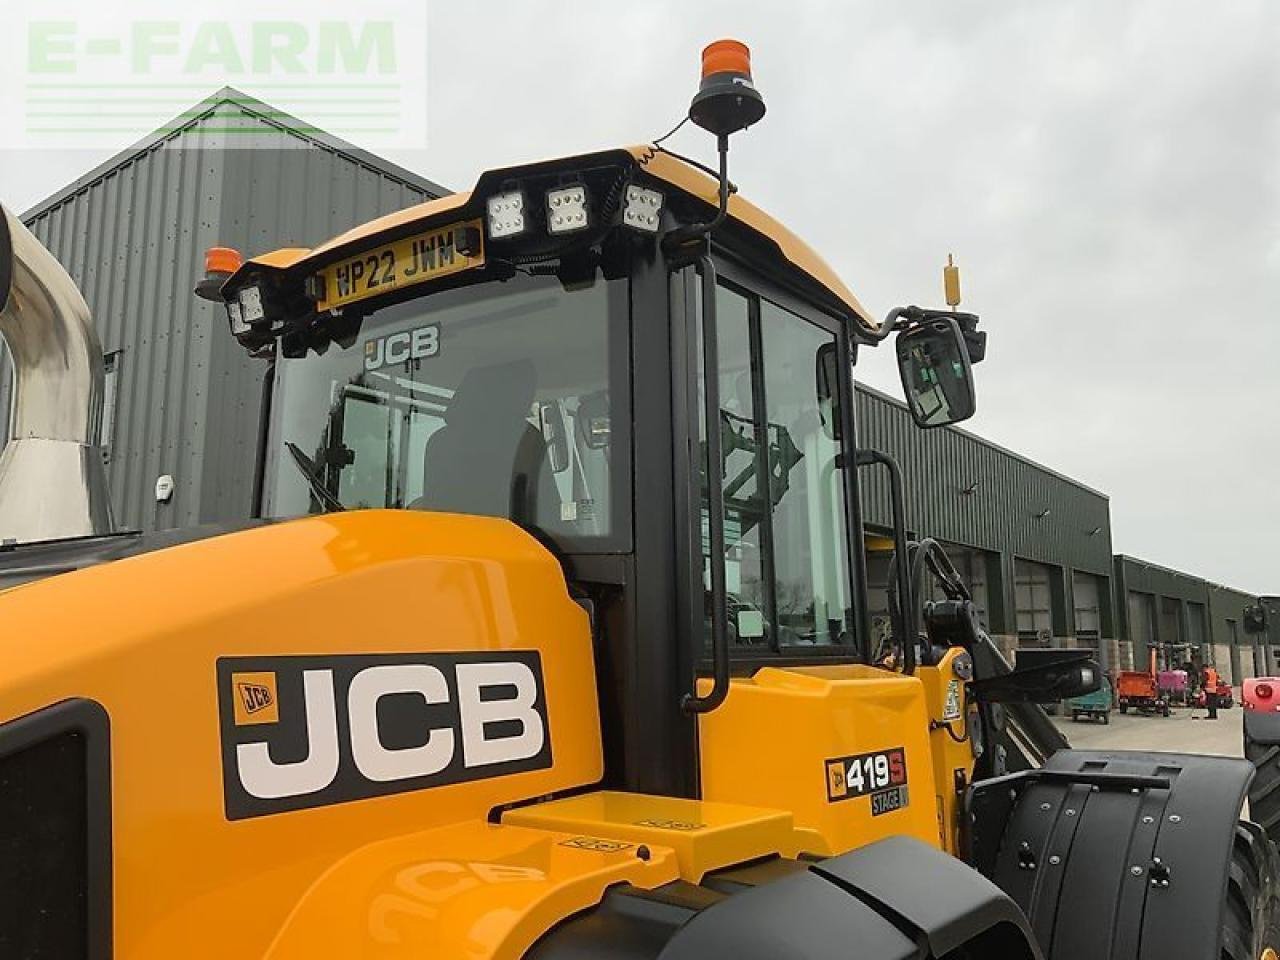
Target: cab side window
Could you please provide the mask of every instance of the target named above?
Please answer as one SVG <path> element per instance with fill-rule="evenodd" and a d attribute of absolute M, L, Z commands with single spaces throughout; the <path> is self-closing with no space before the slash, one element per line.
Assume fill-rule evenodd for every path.
<path fill-rule="evenodd" d="M 707 463 L 706 424 L 700 412 L 702 551 L 707 624 L 710 617 L 710 564 L 725 564 L 730 641 L 745 651 L 766 652 L 798 647 L 853 644 L 853 614 L 850 601 L 847 527 L 833 411 L 819 384 L 820 353 L 834 348 L 835 335 L 775 303 L 723 285 L 717 292 L 718 367 L 722 461 L 717 468 Z M 723 559 L 709 556 L 708 482 L 722 484 L 725 508 L 726 551 Z M 702 360 L 699 356 L 699 411 L 703 410 Z"/>

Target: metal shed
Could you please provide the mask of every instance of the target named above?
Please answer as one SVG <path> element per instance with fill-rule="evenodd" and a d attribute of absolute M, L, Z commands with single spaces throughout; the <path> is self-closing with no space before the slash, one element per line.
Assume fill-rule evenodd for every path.
<path fill-rule="evenodd" d="M 447 193 L 436 184 L 337 139 L 232 88 L 224 88 L 185 112 L 176 121 L 116 156 L 21 216 L 23 220 L 69 271 L 89 302 L 106 357 L 107 374 L 103 438 L 117 524 L 129 529 L 161 529 L 244 518 L 250 511 L 263 364 L 250 359 L 225 331 L 225 319 L 214 305 L 196 299 L 190 291 L 203 272 L 203 252 L 219 244 L 250 252 L 290 245 L 312 246 L 357 223 Z M 0 342 L 0 411 L 9 410 L 11 366 Z M 175 478 L 175 492 L 170 503 L 156 503 L 153 484 L 163 474 Z M 8 416 L 0 416 L 0 445 L 7 439 Z"/>

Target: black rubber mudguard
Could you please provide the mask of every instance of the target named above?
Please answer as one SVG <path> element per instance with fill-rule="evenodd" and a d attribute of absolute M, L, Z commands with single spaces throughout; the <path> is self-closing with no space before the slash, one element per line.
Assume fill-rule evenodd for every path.
<path fill-rule="evenodd" d="M 662 960 L 704 960 L 711 957 L 757 960 L 864 957 L 868 960 L 890 960 L 944 956 L 965 947 L 972 955 L 1013 960 L 1041 960 L 1023 914 L 1005 894 L 962 862 L 912 838 L 894 836 L 841 856 L 814 863 L 803 873 L 733 896 L 697 915 L 674 937 L 660 956 Z"/>
<path fill-rule="evenodd" d="M 974 784 L 969 793 L 968 855 L 975 866 L 1010 895 L 1030 919 L 1037 940 L 1048 960 L 1205 960 L 1220 957 L 1221 919 L 1240 809 L 1252 774 L 1252 765 L 1241 759 L 1164 753 L 1060 751 L 1042 768 Z"/>
<path fill-rule="evenodd" d="M 998 958 L 1002 960 L 1043 960 L 1023 914 L 1005 894 L 966 864 L 914 839 L 896 836 L 838 857 L 808 864 L 779 860 L 709 874 L 700 886 L 679 882 L 645 892 L 624 886 L 612 889 L 598 907 L 567 920 L 541 940 L 527 956 L 532 960 L 846 960 L 920 960 L 924 958 Z"/>

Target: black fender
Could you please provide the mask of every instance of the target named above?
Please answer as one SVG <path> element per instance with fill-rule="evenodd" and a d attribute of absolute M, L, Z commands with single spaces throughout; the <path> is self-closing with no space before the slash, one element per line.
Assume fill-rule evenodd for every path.
<path fill-rule="evenodd" d="M 841 856 L 813 863 L 802 873 L 731 896 L 693 917 L 672 939 L 660 955 L 661 960 L 703 960 L 710 957 L 731 957 L 735 960 L 823 960 L 856 956 L 876 960 L 913 960 L 921 956 L 941 957 L 965 946 L 975 955 L 1014 960 L 1042 960 L 1024 916 L 1007 896 L 963 862 L 909 837 L 890 837 Z"/>
<path fill-rule="evenodd" d="M 1247 761 L 1232 758 L 1149 752 L 1067 750 L 1056 753 L 1043 768 L 973 784 L 968 794 L 967 854 L 973 865 L 1008 893 L 1029 918 L 1040 947 L 1051 960 L 1167 960 L 1171 957 L 1204 958 L 1220 956 L 1221 913 L 1230 873 L 1235 832 L 1253 768 Z"/>
<path fill-rule="evenodd" d="M 1023 914 L 1008 896 L 962 861 L 911 838 L 893 836 L 839 857 L 809 863 L 778 858 L 732 867 L 706 875 L 700 885 L 678 881 L 647 891 L 624 885 L 609 890 L 600 904 L 557 925 L 526 956 L 526 960 L 841 960 L 919 960 L 923 957 L 984 957 L 1002 960 L 1043 960 Z"/>

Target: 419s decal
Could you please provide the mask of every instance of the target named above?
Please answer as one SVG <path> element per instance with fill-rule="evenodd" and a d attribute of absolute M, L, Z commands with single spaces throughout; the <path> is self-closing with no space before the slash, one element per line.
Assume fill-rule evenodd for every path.
<path fill-rule="evenodd" d="M 828 759 L 826 763 L 827 794 L 829 802 L 838 802 L 876 793 L 883 790 L 905 786 L 907 782 L 907 771 L 904 748 L 900 747 L 864 754 Z"/>
<path fill-rule="evenodd" d="M 225 811 L 234 820 L 551 767 L 552 759 L 540 655 L 533 651 L 505 651 L 499 654 L 479 653 L 255 657 L 219 659 L 217 666 Z"/>

